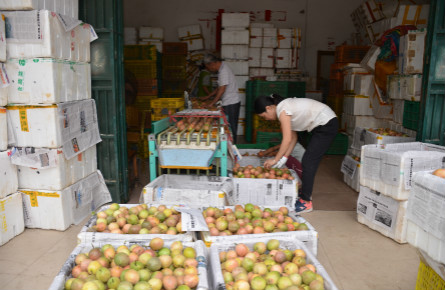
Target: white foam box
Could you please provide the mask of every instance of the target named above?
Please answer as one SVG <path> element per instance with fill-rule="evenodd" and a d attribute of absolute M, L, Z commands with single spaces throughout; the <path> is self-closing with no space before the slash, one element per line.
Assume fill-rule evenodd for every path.
<path fill-rule="evenodd" d="M 358 222 L 363 224 L 376 231 L 394 240 L 399 243 L 406 243 L 406 230 L 407 226 L 406 211 L 408 201 L 398 201 L 364 186 L 360 186 L 359 196 L 357 202 L 357 218 Z"/>
<path fill-rule="evenodd" d="M 261 48 L 260 64 L 262 68 L 273 68 L 274 66 L 274 61 L 275 57 L 274 54 L 274 49 L 270 48 Z"/>
<path fill-rule="evenodd" d="M 426 30 L 410 30 L 407 34 L 400 37 L 399 50 L 398 65 L 398 69 L 400 74 L 422 74 L 423 70 L 423 60 L 425 44 Z"/>
<path fill-rule="evenodd" d="M 36 149 L 32 148 L 31 152 L 27 152 L 27 148 L 17 148 L 12 156 L 12 162 L 18 166 L 18 172 L 19 188 L 53 190 L 61 190 L 69 186 L 93 173 L 97 170 L 97 163 L 96 146 L 94 145 L 78 155 L 70 159 L 66 159 L 62 150 L 56 149 Z"/>
<path fill-rule="evenodd" d="M 272 68 L 250 68 L 249 72 L 249 76 L 252 77 L 273 77 L 274 75 L 274 69 Z"/>
<path fill-rule="evenodd" d="M 292 48 L 292 39 L 294 35 L 293 31 L 294 30 L 290 28 L 286 29 L 281 29 L 279 28 L 277 33 L 277 47 L 283 49 L 288 49 Z"/>
<path fill-rule="evenodd" d="M 353 189 L 358 192 L 360 191 L 360 182 L 359 184 L 360 178 L 360 162 L 354 159 L 353 158 L 353 157 L 349 155 L 350 154 L 346 155 L 342 163 L 341 168 L 341 172 L 343 173 L 344 179 L 343 179 L 345 183 Z"/>
<path fill-rule="evenodd" d="M 86 244 L 78 244 L 70 254 L 66 262 L 62 265 L 61 269 L 52 282 L 48 289 L 51 290 L 57 290 L 64 289 L 66 281 L 70 278 L 72 278 L 72 270 L 76 264 L 75 263 L 75 257 L 82 253 L 88 253 L 93 248 L 101 248 L 107 244 L 111 244 L 116 249 L 120 246 L 125 245 L 129 248 L 136 243 L 141 246 L 148 249 L 149 247 L 150 240 L 138 240 L 136 241 L 126 240 L 124 241 L 97 241 Z M 184 242 L 183 247 L 191 247 L 195 249 L 196 255 L 196 259 L 199 263 L 198 268 L 199 282 L 196 289 L 211 289 L 210 286 L 207 275 L 207 250 L 202 241 L 198 241 L 194 242 Z M 165 247 L 169 248 L 174 241 L 170 240 L 165 242 Z"/>
<path fill-rule="evenodd" d="M 345 93 L 352 93 L 354 92 L 354 88 L 355 78 L 357 75 L 368 74 L 370 73 L 364 68 L 363 68 L 358 64 L 349 63 L 342 70 L 343 75 L 344 79 L 343 84 L 343 89 Z"/>
<path fill-rule="evenodd" d="M 221 24 L 223 28 L 229 28 L 234 27 L 238 28 L 242 27 L 245 28 L 249 27 L 250 21 L 250 17 L 249 13 L 222 13 Z"/>
<path fill-rule="evenodd" d="M 389 97 L 390 98 L 394 100 L 399 99 L 403 99 L 403 96 L 401 96 L 400 83 L 400 81 L 401 75 L 395 74 L 397 75 L 388 75 L 387 78 L 387 93 Z"/>
<path fill-rule="evenodd" d="M 165 174 L 158 177 L 143 188 L 140 198 L 140 203 L 156 203 L 170 205 L 176 205 L 180 204 L 192 207 L 200 207 L 208 205 L 223 206 L 227 204 L 226 195 L 230 193 L 233 189 L 232 179 L 225 177 L 186 175 Z"/>
<path fill-rule="evenodd" d="M 154 45 L 159 53 L 162 53 L 163 43 L 161 40 L 155 40 L 151 39 L 147 40 L 148 39 L 138 40 L 138 44 L 145 45 Z"/>
<path fill-rule="evenodd" d="M 239 204 L 252 203 L 257 205 L 268 206 L 284 205 L 290 207 L 294 207 L 298 194 L 298 189 L 301 183 L 295 171 L 290 170 L 294 180 L 261 179 L 245 178 L 233 178 L 233 191 L 228 194 L 228 198 L 229 204 L 234 205 Z M 243 162 L 239 164 L 243 166 Z M 261 194 L 257 193 L 261 192 Z"/>
<path fill-rule="evenodd" d="M 429 14 L 429 5 L 399 5 L 397 10 L 395 16 L 397 20 L 396 21 L 395 26 L 404 25 L 413 25 L 418 28 L 426 28 L 428 20 Z"/>
<path fill-rule="evenodd" d="M 250 25 L 251 28 L 273 28 L 274 26 L 274 24 L 270 22 L 251 22 Z"/>
<path fill-rule="evenodd" d="M 431 144 L 416 142 L 407 143 L 389 144 L 384 146 L 378 145 L 367 145 L 362 147 L 361 156 L 361 169 L 360 184 L 368 187 L 392 198 L 398 200 L 407 200 L 410 195 L 410 191 L 412 187 L 412 177 L 414 173 L 421 171 L 426 171 L 439 168 L 443 165 L 443 161 L 445 157 L 445 147 Z"/>
<path fill-rule="evenodd" d="M 19 191 L 6 197 L 0 199 L 0 217 L 1 221 L 0 228 L 0 246 L 5 244 L 16 236 L 22 233 L 25 228 L 24 223 L 23 210 L 22 195 Z"/>
<path fill-rule="evenodd" d="M 7 125 L 6 110 L 5 108 L 1 107 L 0 108 L 0 151 L 4 151 L 7 149 L 8 145 Z"/>
<path fill-rule="evenodd" d="M 285 49 L 278 48 L 276 49 L 275 50 L 275 67 L 278 68 L 292 68 L 292 49 L 288 48 L 290 49 L 284 48 Z"/>
<path fill-rule="evenodd" d="M 228 65 L 234 74 L 235 75 L 245 76 L 249 75 L 249 68 L 248 61 L 246 60 L 230 60 L 223 62 Z"/>
<path fill-rule="evenodd" d="M 413 175 L 412 187 L 408 205 L 407 216 L 408 220 L 407 239 L 410 244 L 424 251 L 437 262 L 441 263 L 445 263 L 445 231 L 443 226 L 443 222 L 445 218 L 445 179 L 432 175 L 431 172 L 418 172 Z"/>
<path fill-rule="evenodd" d="M 244 92 L 240 92 L 240 91 L 237 93 L 239 98 L 240 98 L 241 106 L 245 106 L 246 104 L 246 93 Z M 237 75 L 236 77 L 238 77 Z"/>
<path fill-rule="evenodd" d="M 66 31 L 64 26 L 59 18 L 61 16 L 46 10 L 34 10 L 32 11 L 25 11 L 3 12 L 6 18 L 7 52 L 8 58 L 35 58 L 42 57 L 49 58 L 66 59 L 71 61 L 90 62 L 90 44 L 92 29 L 88 24 L 77 25 L 69 31 Z"/>
<path fill-rule="evenodd" d="M 198 24 L 193 24 L 195 25 L 191 25 L 183 26 L 178 28 L 178 38 L 181 39 L 188 38 L 192 38 L 201 37 L 202 35 L 201 26 Z"/>
<path fill-rule="evenodd" d="M 359 10 L 361 13 L 365 18 L 367 23 L 373 23 L 380 20 L 385 18 L 385 17 L 380 7 L 375 0 L 367 0 L 369 1 L 365 1 L 360 5 Z"/>
<path fill-rule="evenodd" d="M 0 3 L 0 10 L 39 10 L 43 9 L 69 16 L 75 19 L 78 19 L 78 0 L 2 0 Z"/>
<path fill-rule="evenodd" d="M 336 286 L 326 270 L 321 263 L 317 260 L 316 256 L 306 244 L 301 242 L 301 241 L 290 238 L 279 238 L 280 246 L 281 249 L 285 249 L 293 251 L 297 249 L 302 249 L 306 254 L 307 263 L 314 265 L 317 273 L 323 277 L 324 283 L 324 289 L 329 290 L 338 290 L 337 286 Z M 226 289 L 221 267 L 220 256 L 220 252 L 225 252 L 235 249 L 236 244 L 232 242 L 227 243 L 216 243 L 211 245 L 210 252 L 210 269 L 209 273 L 213 274 L 213 279 L 212 289 Z M 243 243 L 247 245 L 252 252 L 253 247 L 256 242 L 262 242 L 266 243 L 270 240 L 267 238 L 262 237 L 258 238 L 247 238 L 236 242 L 239 243 Z"/>
<path fill-rule="evenodd" d="M 277 28 L 263 28 L 263 47 L 268 48 L 276 48 L 278 45 L 277 32 Z"/>
<path fill-rule="evenodd" d="M 293 32 L 292 39 L 292 48 L 301 48 L 301 37 L 302 39 L 301 33 L 301 29 L 299 28 L 292 28 L 292 34 Z"/>
<path fill-rule="evenodd" d="M 306 91 L 305 93 L 305 97 L 311 99 L 321 102 L 323 101 L 323 95 L 322 91 Z"/>
<path fill-rule="evenodd" d="M 401 124 L 403 123 L 403 119 L 404 105 L 405 100 L 392 100 L 393 106 L 393 121 L 397 123 Z"/>
<path fill-rule="evenodd" d="M 393 111 L 393 107 L 392 103 L 387 102 L 383 100 L 381 91 L 380 90 L 375 83 L 375 81 L 373 81 L 374 88 L 374 92 L 370 97 L 370 98 L 373 114 L 376 118 L 387 119 L 392 119 Z"/>
<path fill-rule="evenodd" d="M 221 43 L 224 44 L 239 44 L 248 45 L 249 43 L 249 30 L 245 29 L 241 30 L 229 29 L 225 29 L 221 31 Z"/>
<path fill-rule="evenodd" d="M 244 111 L 244 116 L 242 119 L 241 114 L 240 112 L 240 116 L 237 126 L 237 134 L 239 135 L 243 135 L 244 137 L 245 131 L 245 113 Z"/>
<path fill-rule="evenodd" d="M 139 38 L 153 39 L 157 39 L 161 40 L 164 39 L 164 29 L 161 27 L 150 27 L 143 26 L 139 27 Z"/>
<path fill-rule="evenodd" d="M 0 88 L 0 106 L 6 106 L 8 102 L 8 94 L 9 90 L 8 87 L 2 87 L 4 88 Z M 8 76 L 4 73 L 7 71 L 3 70 L 3 73 L 1 69 L 0 70 L 0 85 L 8 83 L 10 81 L 3 77 Z M 1 67 L 5 68 L 4 67 L 3 63 L 0 67 Z"/>
<path fill-rule="evenodd" d="M 108 233 L 98 232 L 91 227 L 95 226 L 97 223 L 97 217 L 96 213 L 100 212 L 109 209 L 110 205 L 105 205 L 99 208 L 98 208 L 96 212 L 92 214 L 90 218 L 82 228 L 77 236 L 78 243 L 89 244 L 95 241 L 116 241 L 137 240 L 151 240 L 157 237 L 161 238 L 165 241 L 171 240 L 176 241 L 174 240 L 185 242 L 193 242 L 195 239 L 195 233 L 192 231 L 184 231 L 183 233 L 179 233 L 175 235 L 165 234 L 124 234 Z M 129 209 L 138 206 L 138 204 L 119 204 L 120 208 L 125 207 Z M 181 221 L 190 220 L 190 218 L 183 217 L 183 215 L 188 215 L 188 213 L 181 213 Z M 158 207 L 162 204 L 147 204 L 148 208 L 152 206 Z M 168 206 L 168 208 L 179 210 L 180 207 L 172 206 Z M 196 218 L 199 218 L 203 216 L 199 211 L 200 216 Z"/>
<path fill-rule="evenodd" d="M 5 24 L 5 18 L 3 14 L 1 14 L 0 21 L 0 62 L 5 62 L 6 60 L 6 43 Z"/>
<path fill-rule="evenodd" d="M 224 59 L 245 60 L 249 60 L 249 49 L 247 45 L 223 45 L 225 44 L 221 45 L 221 57 Z"/>
<path fill-rule="evenodd" d="M 235 79 L 238 87 L 238 91 L 244 93 L 246 92 L 246 82 L 249 81 L 249 77 L 247 76 L 237 76 L 236 74 Z"/>
<path fill-rule="evenodd" d="M 187 47 L 188 51 L 193 51 L 200 50 L 204 49 L 204 39 L 202 38 L 192 38 L 194 39 L 181 40 L 181 42 L 183 42 L 187 43 Z"/>
<path fill-rule="evenodd" d="M 416 75 L 401 75 L 399 80 L 399 84 L 400 94 L 403 99 L 410 101 L 419 101 L 421 100 L 422 88 L 422 75 L 418 74 Z"/>
<path fill-rule="evenodd" d="M 74 156 L 101 141 L 99 133 L 95 101 L 91 99 L 76 102 L 62 103 L 57 105 L 41 106 L 11 106 L 7 108 L 7 113 L 8 121 L 12 128 L 11 137 L 9 134 L 7 139 L 14 139 L 16 147 L 42 147 L 55 149 L 61 147 L 65 155 L 68 159 Z"/>
<path fill-rule="evenodd" d="M 18 184 L 17 169 L 16 165 L 12 164 L 10 156 L 12 152 L 10 149 L 4 151 L 0 151 L 0 176 L 3 178 L 0 178 L 0 198 L 3 198 L 11 194 L 16 192 L 18 188 Z"/>
<path fill-rule="evenodd" d="M 361 66 L 370 72 L 374 73 L 373 72 L 375 71 L 375 65 L 377 58 L 380 53 L 381 50 L 379 46 L 375 45 L 372 45 L 370 49 L 369 49 L 364 57 L 360 63 Z"/>
<path fill-rule="evenodd" d="M 381 120 L 376 118 L 373 116 L 353 115 L 345 113 L 344 114 L 343 112 L 341 121 L 342 129 L 346 130 L 347 134 L 353 135 L 357 127 L 363 128 L 370 127 L 380 127 L 380 124 L 382 124 Z"/>
<path fill-rule="evenodd" d="M 111 196 L 100 172 L 96 172 L 68 187 L 62 190 L 54 191 L 25 189 L 21 189 L 23 199 L 25 226 L 29 228 L 51 229 L 55 230 L 64 231 L 73 224 L 78 224 L 86 218 L 94 211 L 105 203 L 111 202 Z"/>
<path fill-rule="evenodd" d="M 417 134 L 417 132 L 409 129 L 404 128 L 403 125 L 392 121 L 393 120 L 386 121 L 388 120 L 383 120 L 388 122 L 385 122 L 389 127 L 392 130 L 406 134 L 411 137 L 415 138 Z"/>
<path fill-rule="evenodd" d="M 350 115 L 354 115 L 371 116 L 373 115 L 373 113 L 369 96 L 361 95 L 344 95 L 343 102 L 343 112 Z"/>
<path fill-rule="evenodd" d="M 355 76 L 354 81 L 354 95 L 372 96 L 374 93 L 375 88 L 374 87 L 374 76 L 370 74 L 360 74 Z"/>
<path fill-rule="evenodd" d="M 299 54 L 299 49 L 297 48 L 292 48 L 292 55 L 291 64 L 291 68 L 298 68 Z"/>
<path fill-rule="evenodd" d="M 384 145 L 388 144 L 401 143 L 413 142 L 415 141 L 415 137 L 405 136 L 395 136 L 383 135 L 372 132 L 368 130 L 366 130 L 365 139 L 365 143 L 366 145 L 373 144 Z"/>
<path fill-rule="evenodd" d="M 259 27 L 251 27 L 249 28 L 250 32 L 250 38 L 249 47 L 254 48 L 261 48 L 263 44 L 263 29 Z"/>
<path fill-rule="evenodd" d="M 11 104 L 25 104 L 29 105 L 36 104 L 51 104 L 65 102 L 82 100 L 91 98 L 91 71 L 89 63 L 82 63 L 78 62 L 74 63 L 69 61 L 46 58 L 36 58 L 34 59 L 10 59 L 6 62 L 6 66 L 10 83 L 8 87 L 9 93 L 8 102 Z"/>
<path fill-rule="evenodd" d="M 397 18 L 393 17 L 388 17 L 390 18 L 385 18 L 375 22 L 371 24 L 366 25 L 366 28 L 369 39 L 371 43 L 373 43 L 381 38 L 382 34 L 389 30 L 397 25 L 396 24 Z"/>
<path fill-rule="evenodd" d="M 261 65 L 261 48 L 257 48 L 249 47 L 248 52 L 249 60 L 249 64 L 248 62 L 249 67 L 260 67 Z"/>
<path fill-rule="evenodd" d="M 240 112 L 239 117 L 241 121 L 242 118 L 245 123 L 246 111 L 246 107 L 245 105 L 241 105 L 240 108 Z"/>

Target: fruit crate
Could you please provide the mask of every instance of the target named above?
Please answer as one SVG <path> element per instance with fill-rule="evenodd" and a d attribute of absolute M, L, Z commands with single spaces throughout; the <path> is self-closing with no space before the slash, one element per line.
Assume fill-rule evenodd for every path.
<path fill-rule="evenodd" d="M 128 61 L 124 61 L 124 65 L 125 69 L 129 71 L 138 79 L 155 79 L 159 76 L 158 75 L 157 61 L 145 60 L 138 61 L 134 60 L 130 60 Z"/>
<path fill-rule="evenodd" d="M 328 96 L 327 101 L 327 105 L 336 113 L 337 117 L 340 117 L 342 115 L 343 111 L 343 94 L 340 95 Z"/>
<path fill-rule="evenodd" d="M 177 81 L 163 80 L 162 85 L 162 92 L 165 93 L 177 93 L 182 95 L 184 91 L 185 91 L 187 86 L 187 82 L 185 81 Z"/>
<path fill-rule="evenodd" d="M 441 290 L 445 289 L 445 282 L 434 270 L 434 269 L 425 264 L 421 259 L 420 261 L 415 290 Z"/>
<path fill-rule="evenodd" d="M 183 107 L 185 104 L 184 98 L 160 98 L 158 99 L 154 99 L 150 101 L 151 107 L 152 108 L 158 109 L 167 108 L 176 108 Z"/>
<path fill-rule="evenodd" d="M 184 66 L 171 66 L 167 67 L 163 67 L 162 74 L 164 83 L 166 81 L 181 81 L 186 79 L 186 67 Z"/>
<path fill-rule="evenodd" d="M 155 46 L 151 45 L 124 45 L 124 60 L 157 60 L 157 51 Z"/>
<path fill-rule="evenodd" d="M 280 132 L 281 130 L 281 125 L 279 121 L 278 120 L 270 121 L 266 120 L 262 118 L 256 114 L 254 114 L 253 117 L 253 126 L 256 130 L 260 131 L 273 132 Z"/>
<path fill-rule="evenodd" d="M 342 80 L 330 79 L 329 82 L 329 96 L 339 95 L 343 95 L 344 94 L 343 89 L 343 82 Z"/>
<path fill-rule="evenodd" d="M 179 107 L 171 107 L 157 108 L 153 108 L 152 111 L 152 121 L 157 121 L 167 117 L 185 109 L 184 105 Z"/>
<path fill-rule="evenodd" d="M 167 55 L 187 55 L 187 43 L 183 42 L 164 42 L 163 45 L 163 52 L 164 56 Z"/>
<path fill-rule="evenodd" d="M 269 143 L 273 145 L 276 145 L 281 143 L 282 137 L 282 133 L 280 132 L 269 132 L 259 131 L 255 131 L 255 139 L 256 143 Z"/>
<path fill-rule="evenodd" d="M 335 56 L 335 62 L 346 63 L 360 63 L 366 54 L 370 47 L 368 46 L 361 46 L 341 45 L 343 46 L 338 46 L 336 47 Z"/>
<path fill-rule="evenodd" d="M 159 98 L 165 99 L 166 98 L 174 99 L 181 98 L 183 99 L 184 98 L 184 94 L 183 92 L 179 93 L 178 91 L 178 93 L 168 92 L 162 92 L 159 94 Z"/>
<path fill-rule="evenodd" d="M 273 145 L 267 142 L 263 143 L 259 143 L 249 144 L 236 144 L 236 147 L 239 149 L 260 149 L 264 150 L 268 149 L 273 146 Z"/>
<path fill-rule="evenodd" d="M 330 68 L 330 77 L 328 78 L 332 79 L 339 80 L 343 81 L 343 75 L 342 68 L 347 65 L 344 63 L 333 63 Z"/>
<path fill-rule="evenodd" d="M 288 97 L 291 97 L 304 98 L 306 94 L 306 82 L 288 82 Z"/>
<path fill-rule="evenodd" d="M 163 67 L 178 66 L 183 66 L 185 67 L 187 62 L 186 57 L 185 55 L 164 55 L 162 58 L 162 63 Z"/>
<path fill-rule="evenodd" d="M 86 244 L 78 244 L 69 255 L 69 257 L 62 266 L 56 277 L 54 279 L 48 289 L 51 290 L 56 290 L 65 289 L 65 284 L 68 279 L 72 278 L 72 271 L 76 264 L 75 260 L 76 256 L 82 253 L 87 253 L 94 248 L 100 248 L 107 244 L 111 245 L 116 249 L 120 246 L 125 246 L 128 248 L 135 244 L 149 249 L 150 240 L 130 240 L 126 239 L 119 241 L 96 241 Z M 202 241 L 197 241 L 195 242 L 183 242 L 183 247 L 191 247 L 195 249 L 196 255 L 196 259 L 199 264 L 198 270 L 199 282 L 195 289 L 211 289 L 209 281 L 207 277 L 208 266 L 206 256 L 207 258 L 207 250 Z M 164 246 L 170 248 L 174 240 L 164 240 Z M 101 288 L 92 288 L 96 290 Z"/>
<path fill-rule="evenodd" d="M 343 133 L 338 133 L 329 148 L 325 154 L 328 155 L 345 155 L 347 154 L 348 144 L 348 135 Z"/>
<path fill-rule="evenodd" d="M 127 128 L 134 128 L 139 129 L 143 126 L 143 129 L 149 129 L 150 127 L 150 118 L 151 110 L 147 109 L 142 109 L 136 105 L 129 105 L 127 106 L 126 107 L 126 122 Z"/>
<path fill-rule="evenodd" d="M 404 127 L 411 130 L 417 131 L 418 129 L 419 122 L 420 106 L 420 102 L 404 100 L 403 123 L 403 127 Z"/>
<path fill-rule="evenodd" d="M 156 99 L 157 99 L 157 95 L 138 95 L 136 98 L 135 102 L 133 105 L 137 107 L 138 109 L 143 110 L 147 110 L 151 109 L 151 100 Z"/>
<path fill-rule="evenodd" d="M 138 88 L 137 89 L 137 94 L 142 96 L 149 95 L 157 95 L 158 93 L 158 84 L 157 79 L 146 79 L 138 78 L 137 80 L 136 78 Z"/>

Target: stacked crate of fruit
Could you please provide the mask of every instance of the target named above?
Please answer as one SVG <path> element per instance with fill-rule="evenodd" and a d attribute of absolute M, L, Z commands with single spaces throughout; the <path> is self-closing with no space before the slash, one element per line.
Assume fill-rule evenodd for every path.
<path fill-rule="evenodd" d="M 91 98 L 90 41 L 96 38 L 93 28 L 79 20 L 46 10 L 31 10 L 29 11 L 13 11 L 3 12 L 9 24 L 8 30 L 16 32 L 6 34 L 8 60 L 5 65 L 9 81 L 7 115 L 9 123 L 9 144 L 15 146 L 11 151 L 11 162 L 18 166 L 18 187 L 22 195 L 25 226 L 31 228 L 38 228 L 64 230 L 86 217 L 91 210 L 112 199 L 96 164 L 96 144 L 101 141 L 99 132 L 95 101 Z M 46 28 L 36 33 L 35 38 L 42 41 L 30 40 L 30 36 L 23 31 L 30 24 Z M 67 23 L 74 24 L 67 27 Z M 49 5 L 50 1 L 44 1 Z"/>

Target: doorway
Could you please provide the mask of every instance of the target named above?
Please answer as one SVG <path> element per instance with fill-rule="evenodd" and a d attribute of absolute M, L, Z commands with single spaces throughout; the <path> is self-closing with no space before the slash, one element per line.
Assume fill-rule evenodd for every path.
<path fill-rule="evenodd" d="M 317 51 L 317 70 L 316 89 L 322 92 L 323 99 L 323 103 L 326 103 L 327 97 L 329 93 L 329 87 L 330 69 L 331 65 L 335 62 L 335 51 Z"/>

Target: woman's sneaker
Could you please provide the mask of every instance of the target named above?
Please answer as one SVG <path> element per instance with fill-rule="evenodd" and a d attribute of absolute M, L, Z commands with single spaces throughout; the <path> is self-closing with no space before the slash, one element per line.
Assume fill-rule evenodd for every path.
<path fill-rule="evenodd" d="M 297 213 L 302 213 L 311 212 L 313 209 L 312 205 L 312 201 L 307 201 L 301 199 L 301 198 L 296 202 L 295 207 L 295 209 Z"/>

